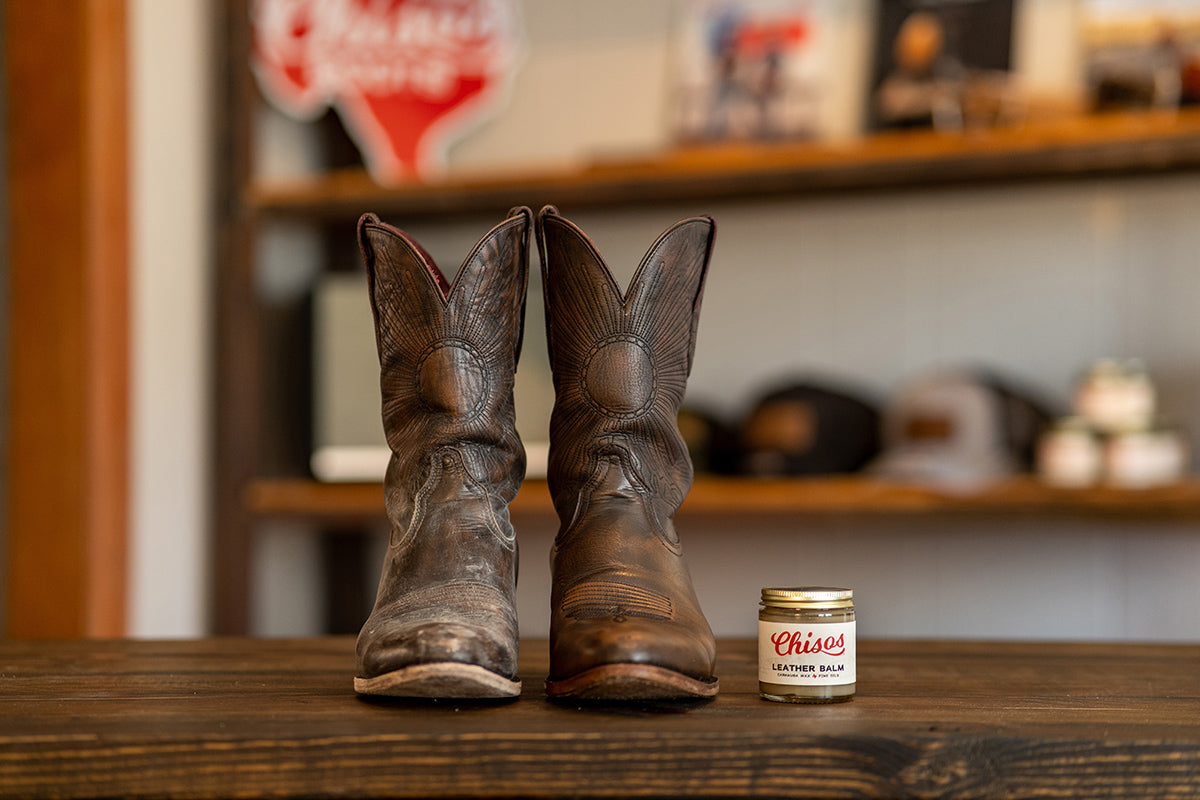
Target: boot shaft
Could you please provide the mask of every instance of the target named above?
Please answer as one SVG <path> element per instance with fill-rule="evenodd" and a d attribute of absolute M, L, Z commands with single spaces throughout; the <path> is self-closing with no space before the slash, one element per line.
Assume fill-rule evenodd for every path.
<path fill-rule="evenodd" d="M 565 527 L 585 486 L 611 473 L 610 464 L 652 499 L 655 514 L 665 523 L 676 511 L 692 481 L 692 467 L 677 421 L 693 359 L 702 295 L 714 234 L 714 222 L 708 217 L 689 218 L 669 228 L 649 249 L 623 293 L 597 249 L 580 229 L 548 206 L 539 214 L 538 243 L 542 260 L 548 343 L 556 397 L 551 419 L 549 481 L 555 504 Z"/>
<path fill-rule="evenodd" d="M 384 433 L 392 453 L 385 481 L 385 497 L 394 527 L 404 531 L 412 513 L 413 499 L 429 479 L 433 463 L 447 448 L 458 454 L 467 473 L 494 495 L 500 509 L 514 498 L 524 473 L 524 451 L 514 425 L 513 382 L 521 347 L 527 277 L 528 243 L 532 215 L 528 208 L 518 208 L 479 241 L 450 282 L 429 255 L 408 235 L 368 214 L 359 221 L 358 238 L 367 272 L 381 373 L 380 384 Z"/>
<path fill-rule="evenodd" d="M 719 687 L 714 675 L 715 641 L 696 596 L 672 519 L 692 483 L 692 467 L 677 421 L 695 349 L 697 324 L 714 229 L 711 218 L 693 218 L 672 226 L 649 249 L 623 293 L 600 255 L 580 229 L 547 207 L 539 216 L 539 245 L 542 257 L 549 350 L 556 394 L 550 429 L 549 484 L 561 525 L 551 555 L 550 695 L 611 701 L 713 696 Z"/>

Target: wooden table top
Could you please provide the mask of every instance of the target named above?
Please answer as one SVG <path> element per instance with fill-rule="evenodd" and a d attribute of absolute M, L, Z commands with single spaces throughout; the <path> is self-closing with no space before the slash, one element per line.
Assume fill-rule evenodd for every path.
<path fill-rule="evenodd" d="M 541 689 L 548 659 L 544 640 L 522 643 L 523 697 L 497 705 L 363 701 L 352 693 L 353 641 L 347 637 L 304 640 L 212 639 L 189 641 L 0 642 L 0 797 L 467 797 L 757 797 L 864 798 L 1200 797 L 1200 646 L 949 642 L 859 642 L 857 697 L 850 703 L 814 707 L 771 703 L 758 698 L 753 641 L 720 642 L 721 694 L 710 703 L 619 707 L 561 705 L 547 701 Z"/>

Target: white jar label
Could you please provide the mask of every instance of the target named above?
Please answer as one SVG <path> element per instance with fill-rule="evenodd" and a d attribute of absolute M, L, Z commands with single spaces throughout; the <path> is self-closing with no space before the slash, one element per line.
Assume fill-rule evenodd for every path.
<path fill-rule="evenodd" d="M 758 631 L 759 655 L 759 680 L 766 683 L 788 685 L 838 685 L 856 682 L 856 622 L 807 624 L 760 621 Z"/>

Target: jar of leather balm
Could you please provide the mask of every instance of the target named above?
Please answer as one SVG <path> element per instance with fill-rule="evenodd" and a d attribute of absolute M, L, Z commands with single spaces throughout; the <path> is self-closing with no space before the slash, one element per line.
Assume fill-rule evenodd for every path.
<path fill-rule="evenodd" d="M 854 696 L 856 681 L 856 624 L 852 590 L 831 587 L 762 588 L 758 630 L 760 695 L 767 700 L 794 703 L 830 703 L 848 701 Z"/>

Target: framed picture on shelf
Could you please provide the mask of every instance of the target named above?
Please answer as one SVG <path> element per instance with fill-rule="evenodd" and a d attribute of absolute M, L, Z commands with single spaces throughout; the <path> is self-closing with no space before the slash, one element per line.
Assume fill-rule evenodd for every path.
<path fill-rule="evenodd" d="M 672 87 L 672 126 L 675 136 L 683 142 L 708 142 L 813 138 L 819 129 L 825 104 L 824 93 L 831 64 L 828 54 L 827 20 L 830 0 L 692 0 L 683 5 L 678 24 Z"/>
<path fill-rule="evenodd" d="M 868 118 L 871 129 L 883 129 L 931 127 L 949 130 L 996 124 L 1012 114 L 1016 101 L 1016 89 L 1012 74 L 1013 0 L 890 0 L 879 4 L 873 79 L 868 98 Z"/>

